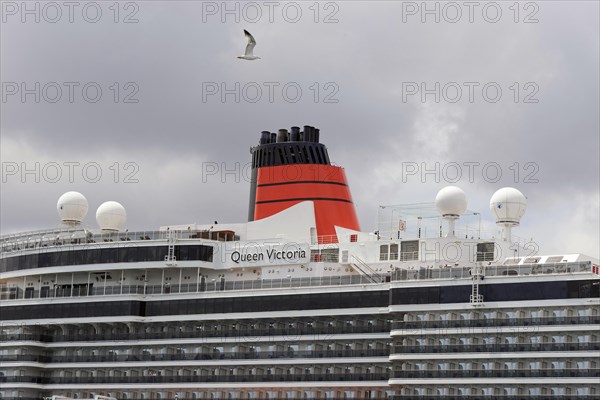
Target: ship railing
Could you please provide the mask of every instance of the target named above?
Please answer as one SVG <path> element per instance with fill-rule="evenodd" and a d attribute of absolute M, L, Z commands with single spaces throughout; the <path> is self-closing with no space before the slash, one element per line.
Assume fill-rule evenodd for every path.
<path fill-rule="evenodd" d="M 483 378 L 528 377 L 528 378 L 541 377 L 600 377 L 600 369 L 594 368 L 588 368 L 574 369 L 477 369 L 462 370 L 458 369 L 450 370 L 417 370 L 395 371 L 394 378 Z"/>
<path fill-rule="evenodd" d="M 392 354 L 421 353 L 449 353 L 494 352 L 519 352 L 530 351 L 543 352 L 566 351 L 596 351 L 600 350 L 600 342 L 568 342 L 566 343 L 522 343 L 518 344 L 490 343 L 486 344 L 458 345 L 416 345 L 394 346 Z"/>
<path fill-rule="evenodd" d="M 338 242 L 338 236 L 336 235 L 318 235 L 320 236 L 313 237 L 312 243 L 315 244 L 337 244 Z"/>
<path fill-rule="evenodd" d="M 361 232 L 344 235 L 325 235 L 313 236 L 311 240 L 312 244 L 324 245 L 329 244 L 337 244 L 341 242 L 348 243 L 362 242 L 369 241 L 375 241 L 379 239 L 377 235 Z"/>
<path fill-rule="evenodd" d="M 284 374 L 246 374 L 202 375 L 157 375 L 151 374 L 139 376 L 115 376 L 59 377 L 21 376 L 0 376 L 0 383 L 26 383 L 49 384 L 81 384 L 85 383 L 92 384 L 115 383 L 123 384 L 130 383 L 185 383 L 224 382 L 228 383 L 247 382 L 263 382 L 326 381 L 387 381 L 390 376 L 386 373 L 316 373 L 310 372 L 306 373 Z"/>
<path fill-rule="evenodd" d="M 361 259 L 354 255 L 350 255 L 350 264 L 355 270 L 359 271 L 360 274 L 374 283 L 381 282 L 389 281 L 390 277 L 386 274 L 381 274 L 375 271 L 366 263 Z"/>
<path fill-rule="evenodd" d="M 339 260 L 339 254 L 334 254 L 324 253 L 315 252 L 311 253 L 311 261 L 314 262 L 332 262 L 337 263 Z"/>
<path fill-rule="evenodd" d="M 69 284 L 57 286 L 51 289 L 40 290 L 29 288 L 25 291 L 19 287 L 9 286 L 5 284 L 0 285 L 0 300 L 13 300 L 49 298 L 65 298 L 99 296 L 140 295 L 161 295 L 187 293 L 231 291 L 296 288 L 324 286 L 364 285 L 372 284 L 373 280 L 361 275 L 337 275 L 332 276 L 301 278 L 290 278 L 286 277 L 275 279 L 231 281 L 198 282 L 177 284 L 173 283 L 161 285 L 142 284 L 132 285 L 101 285 L 88 288 L 71 288 Z"/>
<path fill-rule="evenodd" d="M 591 273 L 591 261 L 579 261 L 575 262 L 552 263 L 542 264 L 510 265 L 491 265 L 483 266 L 484 277 L 503 277 L 526 276 L 557 274 Z M 401 269 L 398 268 L 392 271 L 392 281 L 406 281 L 421 280 L 444 279 L 472 279 L 472 267 L 452 266 L 432 267 L 415 266 Z"/>
<path fill-rule="evenodd" d="M 59 230 L 38 232 L 16 236 L 7 235 L 0 242 L 0 257 L 17 255 L 23 253 L 27 253 L 37 249 L 47 249 L 55 247 L 107 243 L 123 244 L 133 241 L 172 241 L 194 239 L 202 239 L 218 241 L 239 241 L 240 237 L 234 233 L 227 231 L 172 230 L 154 231 L 126 231 L 110 233 L 106 232 L 94 232 L 82 229 L 76 230 Z"/>
<path fill-rule="evenodd" d="M 258 359 L 322 358 L 345 357 L 389 357 L 389 348 L 379 349 L 349 350 L 345 349 L 335 350 L 298 351 L 292 350 L 275 351 L 219 352 L 191 352 L 171 354 L 138 353 L 95 355 L 51 356 L 32 354 L 22 354 L 0 355 L 0 362 L 27 362 L 53 363 L 76 362 L 119 362 L 142 361 L 207 360 L 225 360 Z"/>
<path fill-rule="evenodd" d="M 430 321 L 395 321 L 392 325 L 392 330 L 406 330 L 410 332 L 419 332 L 424 329 L 433 329 L 462 328 L 467 327 L 472 328 L 481 327 L 520 326 L 524 327 L 531 326 L 572 325 L 587 324 L 600 324 L 600 316 L 574 316 L 566 317 L 554 316 L 551 317 L 513 318 L 495 318 L 473 319 L 453 319 Z"/>
<path fill-rule="evenodd" d="M 192 329 L 188 326 L 182 329 L 171 329 L 159 332 L 120 332 L 98 333 L 87 332 L 83 333 L 61 334 L 19 333 L 0 333 L 0 342 L 17 341 L 34 341 L 46 343 L 88 341 L 136 341 L 169 339 L 238 338 L 242 341 L 247 341 L 251 338 L 256 338 L 260 336 L 266 336 L 270 337 L 281 336 L 289 338 L 309 335 L 313 337 L 318 334 L 326 337 L 339 334 L 382 334 L 389 338 L 390 327 L 389 323 L 378 323 L 370 325 L 368 324 L 359 326 L 343 324 L 338 324 L 331 326 L 315 326 L 306 324 L 295 327 L 251 327 L 247 326 L 214 328 L 207 326 L 203 326 Z M 16 327 L 4 325 L 4 329 L 12 329 Z M 17 325 L 16 329 L 20 329 Z"/>
<path fill-rule="evenodd" d="M 414 251 L 410 252 L 406 251 L 398 253 L 394 252 L 388 254 L 386 253 L 382 253 L 381 252 L 379 261 L 399 261 L 397 260 L 404 261 L 417 261 L 418 259 L 418 251 Z"/>
<path fill-rule="evenodd" d="M 423 227 L 419 228 L 416 224 L 411 228 L 409 223 L 406 230 L 390 229 L 388 222 L 387 227 L 381 227 L 376 236 L 382 240 L 404 240 L 427 239 L 434 239 L 443 237 L 444 231 L 440 229 L 440 223 L 435 226 Z M 465 226 L 456 226 L 454 231 L 456 239 L 481 242 L 497 240 L 500 236 L 500 232 L 496 229 L 482 229 Z M 511 239 L 512 244 L 522 248 L 526 248 L 532 245 L 532 239 L 512 234 Z"/>

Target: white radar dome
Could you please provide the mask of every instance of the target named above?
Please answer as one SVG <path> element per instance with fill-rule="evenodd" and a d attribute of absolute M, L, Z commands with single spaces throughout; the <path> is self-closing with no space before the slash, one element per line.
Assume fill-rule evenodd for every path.
<path fill-rule="evenodd" d="M 107 201 L 99 206 L 96 212 L 96 219 L 98 224 L 102 230 L 108 230 L 117 231 L 123 227 L 126 221 L 126 212 L 124 207 L 120 203 L 113 201 Z"/>
<path fill-rule="evenodd" d="M 81 193 L 73 191 L 69 191 L 60 196 L 57 203 L 57 210 L 62 222 L 67 223 L 81 223 L 87 214 L 88 210 L 88 201 Z"/>
<path fill-rule="evenodd" d="M 447 186 L 440 190 L 436 196 L 435 201 L 436 208 L 442 216 L 458 216 L 465 212 L 467 207 L 467 200 L 465 192 L 457 186 Z"/>
<path fill-rule="evenodd" d="M 495 216 L 497 224 L 501 224 L 518 225 L 526 210 L 527 204 L 526 197 L 517 189 L 509 187 L 505 187 L 496 191 L 492 196 L 490 200 L 490 209 L 493 215 Z"/>

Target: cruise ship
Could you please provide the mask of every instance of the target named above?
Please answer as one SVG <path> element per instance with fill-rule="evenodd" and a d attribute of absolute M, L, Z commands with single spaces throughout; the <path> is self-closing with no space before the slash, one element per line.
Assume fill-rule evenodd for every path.
<path fill-rule="evenodd" d="M 429 203 L 379 206 L 377 230 L 361 231 L 344 169 L 332 164 L 318 128 L 308 126 L 261 132 L 258 144 L 251 148 L 252 166 L 248 222 L 172 225 L 142 232 L 126 230 L 126 209 L 116 201 L 106 201 L 96 210 L 97 229 L 85 223 L 89 201 L 79 192 L 67 192 L 57 200 L 60 220 L 53 229 L 3 235 L 0 240 L 0 399 L 76 398 L 161 399 L 594 399 L 600 398 L 600 312 L 598 259 L 582 254 L 536 254 L 535 246 L 512 235 L 526 211 L 526 197 L 516 188 L 499 188 L 482 207 L 490 211 L 498 224 L 489 234 L 482 230 L 481 213 L 467 209 L 467 194 L 456 186 L 443 187 Z"/>

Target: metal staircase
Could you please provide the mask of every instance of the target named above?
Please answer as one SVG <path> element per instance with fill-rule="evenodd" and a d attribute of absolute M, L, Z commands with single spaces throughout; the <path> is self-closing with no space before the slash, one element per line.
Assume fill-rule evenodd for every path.
<path fill-rule="evenodd" d="M 375 271 L 366 263 L 356 256 L 352 255 L 351 254 L 350 259 L 351 260 L 350 265 L 362 275 L 368 279 L 372 283 L 378 283 L 385 282 L 385 277 L 381 274 L 380 274 Z"/>

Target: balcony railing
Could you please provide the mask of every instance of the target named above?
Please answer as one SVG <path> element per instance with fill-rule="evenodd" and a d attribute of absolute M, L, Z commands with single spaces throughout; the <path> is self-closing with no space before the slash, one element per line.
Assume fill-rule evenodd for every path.
<path fill-rule="evenodd" d="M 73 363 L 96 362 L 112 362 L 160 361 L 225 360 L 264 359 L 291 359 L 295 358 L 299 359 L 349 357 L 389 357 L 389 349 L 343 350 L 299 351 L 279 351 L 257 352 L 212 352 L 196 353 L 196 352 L 173 354 L 135 354 L 101 355 L 61 356 L 49 356 L 28 354 L 22 355 L 6 355 L 0 356 L 0 363 L 5 362 Z"/>
<path fill-rule="evenodd" d="M 583 261 L 581 262 L 555 263 L 541 264 L 537 265 L 533 264 L 519 265 L 489 265 L 483 267 L 483 273 L 485 278 L 490 277 L 531 276 L 550 274 L 565 274 L 582 273 L 586 272 L 591 273 L 591 261 Z M 439 268 L 415 266 L 414 268 L 402 269 L 398 269 L 392 272 L 392 281 L 407 281 L 420 280 L 443 279 L 472 279 L 472 267 L 454 266 L 450 266 Z"/>
<path fill-rule="evenodd" d="M 419 334 L 419 332 L 412 332 L 416 329 L 456 328 L 471 327 L 523 326 L 573 325 L 582 324 L 600 324 L 600 316 L 573 316 L 567 317 L 557 316 L 555 317 L 531 318 L 500 318 L 478 319 L 461 319 L 428 321 L 395 321 L 392 325 L 392 329 L 397 330 L 408 330 L 415 334 Z"/>
<path fill-rule="evenodd" d="M 132 295 L 150 295 L 209 292 L 295 288 L 325 286 L 362 285 L 374 284 L 370 279 L 362 275 L 322 276 L 321 277 L 301 278 L 257 279 L 252 280 L 200 282 L 182 284 L 148 285 L 110 285 L 106 286 L 100 285 L 85 289 L 71 288 L 66 285 L 60 285 L 50 290 L 43 290 L 31 289 L 24 292 L 22 288 L 0 285 L 0 300 L 21 300 L 45 298 L 103 296 Z"/>
<path fill-rule="evenodd" d="M 232 329 L 207 329 L 191 331 L 179 330 L 164 332 L 120 333 L 94 334 L 55 335 L 35 334 L 0 334 L 0 342 L 17 341 L 26 341 L 51 342 L 96 341 L 139 341 L 143 340 L 180 339 L 227 338 L 240 338 L 240 340 L 249 341 L 253 338 L 262 337 L 284 336 L 290 338 L 306 335 L 317 335 L 325 337 L 333 335 L 344 334 L 382 333 L 389 334 L 390 327 L 387 323 L 380 325 L 354 326 L 345 325 L 320 328 L 300 328 Z"/>
<path fill-rule="evenodd" d="M 365 373 L 361 374 L 355 373 L 335 374 L 277 374 L 243 375 L 229 374 L 231 375 L 207 375 L 173 376 L 158 375 L 154 376 L 116 376 L 100 377 L 96 376 L 92 377 L 49 377 L 27 376 L 4 376 L 0 377 L 0 383 L 22 383 L 45 384 L 93 384 L 116 383 L 121 384 L 144 383 L 148 384 L 157 383 L 199 383 L 224 382 L 228 383 L 237 382 L 295 382 L 318 381 L 387 381 L 390 377 L 385 373 Z"/>
<path fill-rule="evenodd" d="M 403 395 L 394 395 L 390 400 L 403 400 L 408 399 L 412 400 L 416 399 L 421 400 L 480 400 L 484 399 L 497 400 L 571 400 L 575 397 L 571 395 L 528 395 L 530 394 L 516 395 L 496 394 L 490 395 L 452 395 L 442 394 L 438 395 L 430 394 L 426 395 L 410 394 L 405 394 Z M 578 395 L 576 397 L 577 400 L 597 400 L 597 396 Z"/>
<path fill-rule="evenodd" d="M 13 255 L 20 252 L 69 245 L 82 245 L 94 243 L 128 242 L 133 241 L 165 241 L 169 239 L 204 239 L 226 241 L 239 240 L 239 237 L 232 235 L 227 236 L 217 231 L 198 231 L 188 230 L 156 231 L 149 231 L 98 232 L 94 232 L 81 229 L 62 229 L 23 233 L 12 235 L 5 235 L 0 238 L 0 254 L 3 256 Z"/>
<path fill-rule="evenodd" d="M 479 344 L 465 345 L 461 344 L 455 345 L 398 345 L 393 347 L 393 354 L 420 353 L 428 353 L 428 354 L 457 352 L 459 353 L 482 352 L 517 352 L 534 351 L 539 352 L 562 351 L 595 351 L 600 350 L 600 342 L 570 342 L 568 343 L 534 343 L 512 344 L 498 343 L 500 344 Z"/>
<path fill-rule="evenodd" d="M 546 377 L 600 377 L 600 369 L 513 369 L 501 370 L 493 369 L 487 370 L 480 369 L 476 370 L 425 370 L 403 371 L 397 371 L 393 374 L 395 379 L 405 378 L 430 378 L 434 379 L 447 378 L 506 378 L 510 377 L 521 378 L 525 377 L 529 378 Z"/>

